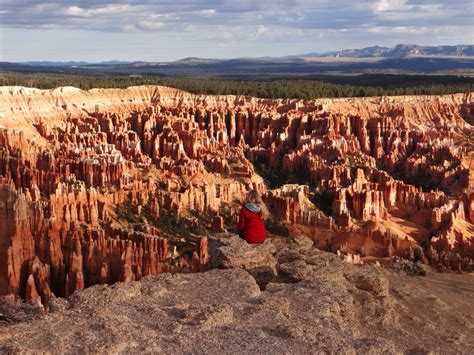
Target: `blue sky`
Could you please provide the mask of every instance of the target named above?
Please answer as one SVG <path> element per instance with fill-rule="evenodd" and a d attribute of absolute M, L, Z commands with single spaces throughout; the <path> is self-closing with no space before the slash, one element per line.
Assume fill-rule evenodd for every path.
<path fill-rule="evenodd" d="M 208 58 L 222 58 L 274 56 L 364 47 L 374 45 L 392 46 L 398 43 L 410 43 L 426 45 L 457 44 L 474 44 L 474 0 L 332 0 L 328 1 L 288 0 L 240 0 L 128 1 L 66 1 L 0 0 L 0 61 L 55 60 L 84 60 L 88 61 L 121 60 L 167 61 L 192 56 Z"/>

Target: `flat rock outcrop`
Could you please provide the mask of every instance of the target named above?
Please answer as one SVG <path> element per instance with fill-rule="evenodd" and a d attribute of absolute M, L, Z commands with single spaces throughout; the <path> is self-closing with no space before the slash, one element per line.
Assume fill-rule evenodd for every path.
<path fill-rule="evenodd" d="M 472 275 L 428 273 L 426 277 L 408 276 L 404 273 L 368 265 L 359 266 L 348 263 L 333 254 L 320 251 L 306 238 L 266 241 L 268 245 L 244 248 L 236 236 L 211 238 L 210 255 L 218 254 L 222 260 L 234 260 L 218 264 L 227 269 L 218 269 L 196 274 L 163 274 L 146 276 L 139 281 L 109 285 L 97 285 L 75 293 L 68 300 L 56 299 L 50 302 L 50 311 L 37 319 L 7 325 L 0 320 L 0 352 L 51 351 L 60 353 L 99 352 L 107 353 L 155 351 L 175 353 L 313 353 L 319 351 L 331 353 L 427 353 L 432 352 L 468 354 L 474 351 L 472 339 L 474 309 L 472 303 L 474 292 Z M 257 250 L 264 260 L 276 260 L 277 276 L 261 289 L 252 275 L 244 269 Z M 214 250 L 214 243 L 220 240 L 223 244 Z M 242 262 L 236 257 L 241 252 Z"/>
<path fill-rule="evenodd" d="M 277 253 L 273 243 L 266 243 L 259 245 L 250 245 L 244 240 L 235 235 L 229 234 L 222 234 L 217 237 L 210 238 L 210 261 L 209 265 L 211 268 L 230 269 L 238 268 L 243 269 L 250 273 L 262 287 L 277 276 L 277 271 L 276 269 L 277 261 L 273 254 Z"/>

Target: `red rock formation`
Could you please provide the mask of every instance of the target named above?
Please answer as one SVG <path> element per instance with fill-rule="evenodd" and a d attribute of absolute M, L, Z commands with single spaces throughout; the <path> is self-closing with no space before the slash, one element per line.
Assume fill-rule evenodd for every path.
<path fill-rule="evenodd" d="M 313 203 L 307 198 L 308 190 L 309 190 L 308 186 L 294 185 L 284 185 L 283 187 L 268 192 L 268 193 L 265 197 L 265 201 L 268 205 L 275 213 L 277 218 L 285 222 L 310 226 L 315 226 L 332 229 L 334 222 L 332 218 L 327 216 L 315 207 Z"/>
<path fill-rule="evenodd" d="M 213 223 L 212 230 L 217 233 L 220 233 L 225 231 L 224 222 L 224 218 L 221 216 L 215 216 L 213 219 Z"/>
<path fill-rule="evenodd" d="M 30 275 L 26 283 L 25 300 L 36 304 L 41 305 L 41 299 L 36 289 L 35 283 L 34 279 L 32 275 Z"/>
<path fill-rule="evenodd" d="M 314 237 L 320 246 L 335 251 L 344 245 L 346 253 L 384 257 L 395 256 L 419 258 L 449 268 L 468 270 L 473 269 L 474 175 L 472 168 L 473 147 L 466 139 L 474 131 L 465 112 L 472 102 L 472 94 L 465 95 L 317 100 L 266 100 L 237 96 L 201 96 L 161 87 L 137 87 L 124 90 L 95 89 L 87 92 L 69 87 L 46 91 L 23 88 L 1 88 L 0 105 L 0 156 L 0 294 L 15 293 L 37 299 L 35 292 L 44 304 L 54 295 L 67 296 L 76 290 L 95 284 L 137 280 L 147 275 L 165 271 L 182 272 L 204 270 L 207 262 L 205 239 L 183 244 L 181 235 L 202 227 L 224 230 L 224 221 L 219 211 L 226 205 L 234 215 L 248 190 L 259 189 L 274 216 L 288 226 L 299 226 L 298 232 Z M 268 190 L 266 182 L 278 187 Z"/>

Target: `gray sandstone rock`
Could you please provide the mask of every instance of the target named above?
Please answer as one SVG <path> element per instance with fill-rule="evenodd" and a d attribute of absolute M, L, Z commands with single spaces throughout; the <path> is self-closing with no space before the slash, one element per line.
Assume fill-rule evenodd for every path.
<path fill-rule="evenodd" d="M 291 251 L 299 248 L 297 243 L 271 241 L 261 246 L 251 246 L 234 236 L 218 236 L 209 239 L 213 267 L 219 268 L 198 274 L 164 274 L 148 276 L 137 282 L 123 283 L 91 287 L 76 293 L 67 301 L 54 300 L 53 310 L 42 318 L 8 325 L 0 324 L 0 353 L 44 352 L 63 353 L 133 353 L 212 354 L 276 354 L 347 353 L 351 354 L 450 353 L 469 354 L 474 352 L 472 314 L 474 289 L 471 276 L 433 274 L 427 277 L 417 278 L 371 266 L 355 266 L 344 262 L 334 256 L 307 245 L 297 255 Z M 275 275 L 262 291 L 253 275 L 262 266 L 275 270 Z M 453 293 L 454 282 L 462 286 Z"/>

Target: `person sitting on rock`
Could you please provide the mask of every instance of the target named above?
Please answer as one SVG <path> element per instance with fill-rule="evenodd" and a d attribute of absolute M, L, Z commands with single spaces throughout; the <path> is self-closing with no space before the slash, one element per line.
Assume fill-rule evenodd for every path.
<path fill-rule="evenodd" d="M 241 209 L 239 218 L 238 227 L 240 237 L 252 244 L 259 244 L 265 241 L 267 233 L 264 220 L 269 217 L 269 212 L 257 190 L 251 190 L 247 195 L 243 206 Z"/>

